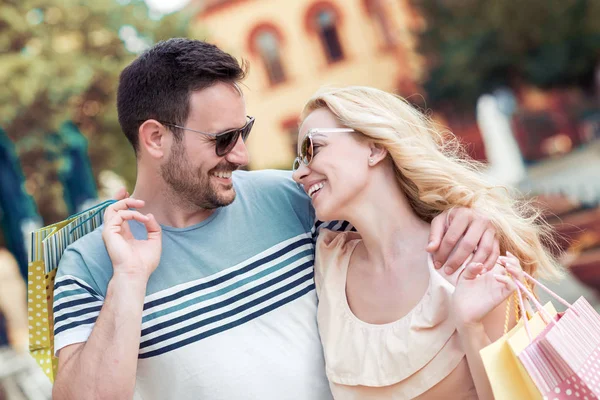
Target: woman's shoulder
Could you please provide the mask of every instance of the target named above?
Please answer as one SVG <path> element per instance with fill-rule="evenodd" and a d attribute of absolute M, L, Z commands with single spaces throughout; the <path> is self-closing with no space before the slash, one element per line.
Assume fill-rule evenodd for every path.
<path fill-rule="evenodd" d="M 320 295 L 321 289 L 325 281 L 329 279 L 336 281 L 343 275 L 339 274 L 347 267 L 350 253 L 360 239 L 359 233 L 348 231 L 344 232 L 340 231 L 333 231 L 326 229 L 322 229 L 319 234 L 316 245 L 314 266 L 315 276 L 315 281 L 317 288 L 317 294 Z"/>
<path fill-rule="evenodd" d="M 354 231 L 335 231 L 328 229 L 321 229 L 319 233 L 316 245 L 316 250 L 329 253 L 329 252 L 342 251 L 346 249 L 354 241 L 361 240 L 361 235 Z"/>

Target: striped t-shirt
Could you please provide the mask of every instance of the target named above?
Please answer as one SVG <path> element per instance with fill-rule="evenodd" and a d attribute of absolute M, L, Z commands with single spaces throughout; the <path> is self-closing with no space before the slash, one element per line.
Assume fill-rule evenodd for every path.
<path fill-rule="evenodd" d="M 142 321 L 136 385 L 136 399 L 316 399 L 330 399 L 331 395 L 325 374 L 323 354 L 316 323 L 317 302 L 313 277 L 314 244 L 311 235 L 314 215 L 309 199 L 291 179 L 289 172 L 277 171 L 234 172 L 233 180 L 237 195 L 232 204 L 217 210 L 206 220 L 196 225 L 181 229 L 163 226 L 163 249 L 160 263 L 148 282 Z M 87 341 L 102 306 L 112 268 L 99 228 L 71 245 L 62 258 L 55 283 L 54 301 L 55 347 L 57 352 L 65 346 Z M 145 237 L 145 228 L 137 222 L 131 222 L 132 231 L 137 238 Z"/>

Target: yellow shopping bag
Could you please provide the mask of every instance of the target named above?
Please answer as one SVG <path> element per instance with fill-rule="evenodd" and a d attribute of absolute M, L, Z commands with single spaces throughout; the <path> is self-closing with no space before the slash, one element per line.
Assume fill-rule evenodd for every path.
<path fill-rule="evenodd" d="M 32 233 L 31 248 L 29 253 L 28 276 L 28 310 L 29 332 L 29 349 L 30 353 L 51 381 L 53 382 L 56 374 L 57 360 L 54 356 L 52 310 L 52 297 L 54 281 L 56 270 L 52 270 L 47 273 L 44 258 L 43 241 L 70 223 L 72 218 L 40 229 Z"/>
<path fill-rule="evenodd" d="M 530 343 L 522 318 L 513 329 L 507 332 L 500 338 L 480 351 L 481 357 L 496 400 L 509 400 L 524 399 L 541 400 L 542 396 L 517 357 L 521 350 Z M 547 325 L 539 313 L 535 313 L 528 322 L 531 335 L 535 337 L 541 333 Z M 557 314 L 556 310 L 550 301 L 543 308 L 553 317 Z"/>
<path fill-rule="evenodd" d="M 58 223 L 40 229 L 31 233 L 31 243 L 29 251 L 28 280 L 29 352 L 53 383 L 56 376 L 58 361 L 54 354 L 54 340 L 53 303 L 54 281 L 59 263 L 63 253 L 68 246 L 86 234 L 96 229 L 102 222 L 104 209 L 114 201 L 110 200 Z"/>

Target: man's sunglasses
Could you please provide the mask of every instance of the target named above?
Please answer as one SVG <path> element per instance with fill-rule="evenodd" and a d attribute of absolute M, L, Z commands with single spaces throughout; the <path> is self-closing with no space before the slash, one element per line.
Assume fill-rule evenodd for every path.
<path fill-rule="evenodd" d="M 313 141 L 313 135 L 320 133 L 348 133 L 357 132 L 353 129 L 349 128 L 315 128 L 308 131 L 304 137 L 301 143 L 298 156 L 293 163 L 292 170 L 295 171 L 300 168 L 301 164 L 302 163 L 307 166 L 310 164 L 313 158 L 313 152 L 314 148 Z"/>
<path fill-rule="evenodd" d="M 255 122 L 255 118 L 247 115 L 247 123 L 242 127 L 229 130 L 216 134 L 208 133 L 188 128 L 167 122 L 161 122 L 162 124 L 181 129 L 190 131 L 215 138 L 216 144 L 215 149 L 217 156 L 222 157 L 228 154 L 235 146 L 240 136 L 245 143 Z"/>

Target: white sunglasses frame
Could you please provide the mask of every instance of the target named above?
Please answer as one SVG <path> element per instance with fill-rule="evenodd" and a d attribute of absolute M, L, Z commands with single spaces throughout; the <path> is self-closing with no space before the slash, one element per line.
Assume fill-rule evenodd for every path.
<path fill-rule="evenodd" d="M 313 128 L 308 131 L 303 137 L 300 143 L 300 147 L 298 151 L 297 157 L 293 160 L 292 171 L 299 169 L 301 164 L 307 166 L 312 162 L 313 156 L 308 161 L 306 156 L 303 157 L 300 153 L 302 147 L 302 143 L 307 139 L 311 140 L 310 141 L 310 153 L 313 154 L 313 146 L 312 135 L 319 133 L 351 133 L 358 132 L 354 129 L 350 128 Z"/>

